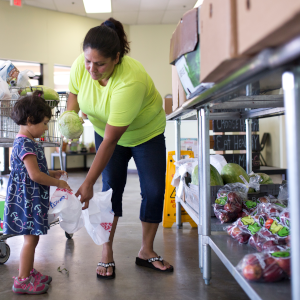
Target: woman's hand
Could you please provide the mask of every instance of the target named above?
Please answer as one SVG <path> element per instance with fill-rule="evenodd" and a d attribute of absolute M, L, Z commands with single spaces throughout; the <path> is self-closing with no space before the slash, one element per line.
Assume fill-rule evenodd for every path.
<path fill-rule="evenodd" d="M 67 175 L 68 176 L 67 172 L 60 170 L 55 170 L 57 171 L 53 171 L 52 176 L 53 177 L 57 179 L 61 179 L 59 178 L 63 175 Z"/>
<path fill-rule="evenodd" d="M 90 200 L 93 196 L 93 185 L 88 183 L 87 184 L 85 180 L 78 190 L 75 195 L 77 197 L 81 196 L 80 200 L 82 204 L 83 202 L 84 204 L 84 205 L 82 209 L 83 210 L 87 209 L 89 206 L 89 202 Z"/>

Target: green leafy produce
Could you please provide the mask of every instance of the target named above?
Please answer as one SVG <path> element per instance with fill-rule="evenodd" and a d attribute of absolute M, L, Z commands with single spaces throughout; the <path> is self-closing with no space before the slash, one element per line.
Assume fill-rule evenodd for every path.
<path fill-rule="evenodd" d="M 221 172 L 221 176 L 224 182 L 224 184 L 231 183 L 235 183 L 237 182 L 244 183 L 240 177 L 238 176 L 242 175 L 245 178 L 248 183 L 249 181 L 249 177 L 245 170 L 239 165 L 234 163 L 228 163 L 222 168 Z"/>
<path fill-rule="evenodd" d="M 200 83 L 200 43 L 198 43 L 196 49 L 192 52 L 190 52 L 184 55 L 186 60 L 186 62 L 188 69 L 186 69 L 186 70 L 191 81 L 194 87 L 197 87 Z"/>
<path fill-rule="evenodd" d="M 45 86 L 43 85 L 37 85 L 39 86 L 29 87 L 28 87 L 21 92 L 21 96 L 25 96 L 27 93 L 28 92 L 33 92 L 37 89 L 34 88 L 41 88 L 43 90 L 44 94 L 44 96 L 43 96 L 45 100 L 55 100 L 59 101 L 59 96 L 57 92 L 53 89 Z"/>
<path fill-rule="evenodd" d="M 261 184 L 273 184 L 273 182 L 271 178 L 269 177 L 270 176 L 264 173 L 258 173 L 256 174 L 260 175 L 263 180 L 263 181 L 259 183 Z"/>
<path fill-rule="evenodd" d="M 78 139 L 81 135 L 83 132 L 83 127 L 80 119 L 78 115 L 75 111 L 66 111 L 59 117 L 58 122 L 58 127 L 62 135 L 68 139 Z"/>
<path fill-rule="evenodd" d="M 213 186 L 223 186 L 224 184 L 221 176 L 217 170 L 214 166 L 210 165 L 210 185 Z M 197 164 L 193 171 L 192 178 L 192 184 L 197 185 L 199 184 L 198 175 L 198 166 Z"/>

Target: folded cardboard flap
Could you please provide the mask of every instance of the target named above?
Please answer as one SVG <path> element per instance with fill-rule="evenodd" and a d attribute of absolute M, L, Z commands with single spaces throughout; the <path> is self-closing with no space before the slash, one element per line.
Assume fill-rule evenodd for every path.
<path fill-rule="evenodd" d="M 175 111 L 179 106 L 179 77 L 177 73 L 177 70 L 175 66 L 172 66 L 172 110 Z"/>
<path fill-rule="evenodd" d="M 174 64 L 176 60 L 186 53 L 194 51 L 197 45 L 198 41 L 198 8 L 194 8 L 184 14 L 182 18 L 179 22 L 172 36 L 170 46 L 170 52 L 169 63 Z"/>
<path fill-rule="evenodd" d="M 172 113 L 172 95 L 167 95 L 163 100 L 163 108 L 166 114 L 167 115 L 171 113 Z"/>
<path fill-rule="evenodd" d="M 174 66 L 172 66 L 172 111 L 174 111 L 184 103 L 187 99 L 186 100 L 186 95 L 179 78 L 176 67 Z"/>

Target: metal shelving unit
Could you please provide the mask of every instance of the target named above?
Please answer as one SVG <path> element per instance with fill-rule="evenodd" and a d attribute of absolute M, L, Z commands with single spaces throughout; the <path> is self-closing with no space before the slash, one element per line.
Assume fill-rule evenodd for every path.
<path fill-rule="evenodd" d="M 300 298 L 300 261 L 299 257 L 300 249 L 300 241 L 299 237 L 300 227 L 300 159 L 299 155 L 300 141 L 300 36 L 282 46 L 275 49 L 265 49 L 242 68 L 200 95 L 186 102 L 178 109 L 167 117 L 167 121 L 175 121 L 176 158 L 179 159 L 180 147 L 180 125 L 182 120 L 198 119 L 198 138 L 199 148 L 198 152 L 199 166 L 199 214 L 180 199 L 176 199 L 177 203 L 176 220 L 177 227 L 181 229 L 181 205 L 198 225 L 199 257 L 199 266 L 206 284 L 209 284 L 211 277 L 211 249 L 215 252 L 250 298 L 255 300 L 270 299 L 291 299 L 296 300 Z M 251 156 L 251 119 L 275 116 L 286 114 L 286 144 L 288 164 L 289 192 L 289 201 L 291 224 L 291 256 L 292 274 L 291 283 L 287 280 L 273 284 L 251 283 L 245 280 L 237 271 L 235 267 L 245 254 L 255 251 L 246 245 L 240 245 L 228 235 L 211 235 L 211 229 L 218 225 L 211 223 L 210 208 L 209 139 L 209 119 L 246 119 L 246 143 L 247 173 L 251 172 L 252 167 Z M 252 95 L 252 84 L 267 77 L 271 80 L 275 73 L 280 75 L 285 97 L 281 95 Z M 225 109 L 245 109 L 241 112 L 216 113 L 209 110 L 214 109 Z M 241 96 L 239 90 L 244 89 L 246 94 Z"/>

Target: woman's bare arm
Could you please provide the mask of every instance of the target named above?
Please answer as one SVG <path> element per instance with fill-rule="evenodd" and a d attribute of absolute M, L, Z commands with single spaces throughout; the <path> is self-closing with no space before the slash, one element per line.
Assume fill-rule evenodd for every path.
<path fill-rule="evenodd" d="M 73 110 L 77 113 L 78 113 L 80 109 L 79 106 L 77 98 L 77 95 L 73 94 L 74 93 L 69 93 L 67 104 L 67 110 Z"/>
<path fill-rule="evenodd" d="M 93 186 L 99 177 L 109 161 L 119 140 L 125 131 L 127 130 L 128 126 L 120 127 L 111 126 L 107 124 L 105 130 L 103 141 L 100 146 L 93 162 L 85 180 L 75 195 L 77 196 L 81 195 L 81 203 L 85 202 L 83 209 L 87 208 L 89 200 L 93 197 Z"/>

